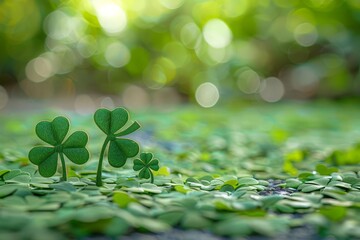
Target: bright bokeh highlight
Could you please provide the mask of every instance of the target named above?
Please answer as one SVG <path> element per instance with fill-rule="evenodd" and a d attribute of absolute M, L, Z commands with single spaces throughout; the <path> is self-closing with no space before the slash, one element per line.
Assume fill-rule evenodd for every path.
<path fill-rule="evenodd" d="M 206 23 L 206 24 L 203 31 L 204 38 L 207 43 L 211 46 L 215 48 L 223 48 L 227 46 L 231 43 L 232 37 L 232 33 L 226 23 L 219 19 L 213 19 Z"/>
<path fill-rule="evenodd" d="M 201 106 L 205 108 L 209 108 L 212 107 L 218 102 L 219 98 L 220 97 L 218 88 L 213 84 L 209 82 L 206 82 L 202 84 L 196 89 L 196 91 L 195 95 L 197 103 Z"/>

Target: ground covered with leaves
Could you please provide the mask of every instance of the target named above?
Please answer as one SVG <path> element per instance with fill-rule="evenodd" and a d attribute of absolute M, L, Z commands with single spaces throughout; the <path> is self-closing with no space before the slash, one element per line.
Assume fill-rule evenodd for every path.
<path fill-rule="evenodd" d="M 142 125 L 141 129 L 130 136 L 140 144 L 142 151 L 151 151 L 160 162 L 160 169 L 154 172 L 154 184 L 146 179 L 139 179 L 133 168 L 133 159 L 129 159 L 122 169 L 113 168 L 104 161 L 102 187 L 95 186 L 96 169 L 104 136 L 94 123 L 91 115 L 79 116 L 72 112 L 60 111 L 2 112 L 0 118 L 0 239 L 65 239 L 72 238 L 89 239 L 117 237 L 123 239 L 265 239 L 269 238 L 286 239 L 360 239 L 360 111 L 356 103 L 287 103 L 272 105 L 248 105 L 219 107 L 211 109 L 183 106 L 171 111 L 153 111 L 131 112 L 132 117 Z M 36 166 L 29 162 L 28 153 L 32 147 L 41 144 L 34 132 L 35 124 L 41 120 L 50 120 L 59 115 L 65 115 L 71 119 L 72 128 L 85 130 L 89 135 L 90 160 L 84 165 L 67 164 L 68 181 L 60 181 L 61 168 L 55 176 L 48 178 L 41 177 Z"/>

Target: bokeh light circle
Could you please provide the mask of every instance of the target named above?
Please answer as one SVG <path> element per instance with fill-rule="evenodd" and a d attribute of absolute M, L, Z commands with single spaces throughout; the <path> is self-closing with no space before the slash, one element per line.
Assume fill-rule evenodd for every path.
<path fill-rule="evenodd" d="M 176 9 L 180 7 L 182 4 L 183 6 L 184 0 L 160 0 L 161 5 L 162 5 L 167 8 L 170 9 Z"/>
<path fill-rule="evenodd" d="M 237 75 L 237 85 L 239 89 L 243 92 L 247 94 L 251 94 L 257 92 L 260 86 L 260 77 L 255 71 L 250 68 L 244 68 L 246 69 L 241 69 Z"/>
<path fill-rule="evenodd" d="M 291 72 L 290 78 L 290 82 L 293 88 L 298 91 L 304 92 L 312 90 L 317 87 L 320 81 L 320 75 L 315 66 L 309 65 L 302 65 L 304 66 L 299 66 L 293 69 Z"/>
<path fill-rule="evenodd" d="M 111 43 L 106 49 L 105 54 L 105 58 L 108 63 L 113 67 L 119 68 L 127 64 L 130 60 L 130 52 L 127 47 L 123 44 L 119 42 L 113 42 L 115 43 Z"/>
<path fill-rule="evenodd" d="M 54 75 L 54 67 L 49 59 L 44 57 L 38 57 L 28 62 L 28 63 L 25 69 L 25 72 L 28 79 L 34 82 L 40 82 L 44 81 L 50 77 Z"/>
<path fill-rule="evenodd" d="M 268 78 L 267 78 L 262 81 L 260 93 L 261 98 L 267 102 L 276 102 L 278 101 L 284 96 L 285 90 L 283 83 L 278 78 L 274 77 L 270 77 Z"/>
<path fill-rule="evenodd" d="M 205 41 L 211 46 L 215 48 L 223 48 L 227 46 L 231 43 L 232 39 L 232 33 L 230 29 L 227 24 L 223 21 L 219 19 L 212 19 L 206 23 L 204 27 L 203 34 Z"/>
<path fill-rule="evenodd" d="M 127 24 L 127 17 L 125 11 L 116 3 L 112 1 L 100 0 L 102 1 L 93 1 L 95 9 L 96 9 L 98 19 L 101 26 L 104 30 L 107 33 L 111 35 L 115 35 L 123 31 L 125 28 Z"/>
<path fill-rule="evenodd" d="M 206 83 L 201 84 L 196 90 L 195 96 L 197 103 L 201 106 L 205 108 L 209 108 L 214 106 L 218 101 L 220 96 L 218 88 L 213 84 L 209 82 L 204 82 Z"/>
<path fill-rule="evenodd" d="M 201 35 L 201 31 L 197 25 L 195 23 L 191 22 L 192 23 L 188 23 L 181 28 L 180 34 L 181 42 L 188 48 L 193 49 L 197 46 L 201 39 L 200 37 Z"/>
<path fill-rule="evenodd" d="M 318 36 L 318 34 L 316 29 L 313 24 L 307 23 L 302 23 L 296 27 L 294 33 L 294 37 L 297 43 L 302 46 L 304 47 L 308 47 L 313 45 L 316 43 Z"/>

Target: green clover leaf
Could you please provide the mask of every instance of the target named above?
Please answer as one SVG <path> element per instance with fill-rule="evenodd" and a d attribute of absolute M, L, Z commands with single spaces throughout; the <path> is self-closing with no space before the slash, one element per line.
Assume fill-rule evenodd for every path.
<path fill-rule="evenodd" d="M 139 173 L 139 177 L 142 178 L 149 179 L 150 177 L 152 184 L 154 181 L 154 177 L 152 171 L 156 171 L 159 170 L 159 160 L 157 159 L 153 159 L 153 154 L 151 153 L 141 153 L 140 155 L 140 159 L 135 159 L 134 162 L 133 169 L 136 171 L 140 171 Z"/>
<path fill-rule="evenodd" d="M 37 146 L 31 149 L 28 155 L 30 162 L 38 166 L 40 175 L 44 177 L 50 177 L 56 174 L 58 158 L 60 156 L 63 171 L 62 180 L 66 181 L 67 177 L 64 155 L 75 164 L 84 164 L 89 158 L 89 153 L 86 147 L 88 141 L 88 137 L 86 133 L 82 131 L 77 131 L 72 134 L 64 141 L 65 138 L 69 130 L 69 122 L 67 118 L 60 116 L 55 118 L 52 122 L 46 121 L 42 121 L 37 124 L 35 131 L 37 136 L 42 140 L 52 146 Z"/>
<path fill-rule="evenodd" d="M 141 127 L 138 122 L 134 121 L 130 126 L 119 132 L 127 123 L 129 119 L 129 114 L 127 110 L 123 108 L 117 108 L 112 111 L 105 109 L 99 109 L 95 112 L 94 116 L 94 120 L 96 124 L 107 136 L 105 140 L 100 154 L 99 165 L 98 164 L 96 183 L 98 187 L 102 185 L 101 173 L 102 175 L 102 165 L 103 159 L 107 145 L 109 144 L 108 155 L 108 160 L 110 165 L 114 167 L 121 167 L 125 164 L 127 159 L 133 157 L 137 155 L 139 151 L 139 146 L 134 140 L 119 137 L 127 135 L 135 131 Z"/>

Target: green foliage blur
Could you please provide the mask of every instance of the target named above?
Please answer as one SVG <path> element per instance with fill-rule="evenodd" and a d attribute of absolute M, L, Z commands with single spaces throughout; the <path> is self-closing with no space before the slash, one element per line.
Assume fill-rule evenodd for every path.
<path fill-rule="evenodd" d="M 30 97 L 40 98 L 94 92 L 104 94 L 121 94 L 126 87 L 133 85 L 147 91 L 170 89 L 183 98 L 211 104 L 205 94 L 210 94 L 210 101 L 220 91 L 220 99 L 246 98 L 275 102 L 285 98 L 307 99 L 321 97 L 360 96 L 360 73 L 359 69 L 360 51 L 360 1 L 356 0 L 210 0 L 79 0 L 75 1 L 3 0 L 0 4 L 0 88 L 20 91 Z"/>

